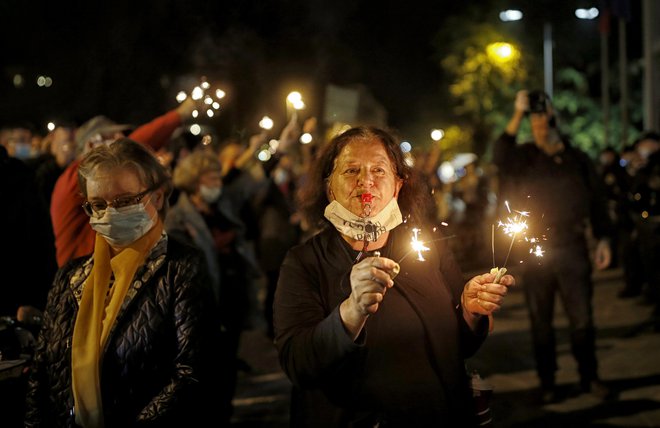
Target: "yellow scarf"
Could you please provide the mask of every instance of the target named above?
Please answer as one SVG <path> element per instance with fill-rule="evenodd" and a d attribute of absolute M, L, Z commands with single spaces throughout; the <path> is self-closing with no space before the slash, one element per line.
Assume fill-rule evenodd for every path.
<path fill-rule="evenodd" d="M 100 383 L 100 368 L 102 360 L 102 353 L 112 327 L 137 270 L 145 261 L 150 251 L 159 240 L 163 229 L 162 221 L 158 220 L 155 226 L 142 237 L 111 258 L 109 245 L 101 235 L 96 236 L 94 255 L 94 264 L 89 276 L 85 281 L 72 339 L 72 386 L 75 403 L 76 423 L 86 428 L 91 427 L 103 428 L 104 424 Z M 110 289 L 111 273 L 114 273 L 114 283 Z"/>

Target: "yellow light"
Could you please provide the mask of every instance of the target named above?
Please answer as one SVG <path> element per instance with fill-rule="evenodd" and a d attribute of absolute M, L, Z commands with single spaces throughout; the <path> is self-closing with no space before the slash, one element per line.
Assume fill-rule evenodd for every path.
<path fill-rule="evenodd" d="M 425 246 L 423 242 L 418 240 L 418 235 L 421 229 L 416 228 L 412 228 L 413 236 L 411 242 L 412 249 L 417 252 L 419 261 L 425 261 L 425 260 L 422 254 L 423 251 L 427 251 L 431 248 Z"/>
<path fill-rule="evenodd" d="M 287 98 L 286 98 L 288 102 L 295 106 L 296 103 L 302 101 L 302 96 L 299 92 L 295 91 L 293 91 L 288 94 Z"/>
<path fill-rule="evenodd" d="M 292 103 L 294 109 L 299 110 L 301 110 L 305 108 L 305 105 L 303 101 L 301 100 L 297 100 Z"/>
<path fill-rule="evenodd" d="M 309 133 L 305 133 L 301 135 L 300 140 L 301 144 L 308 144 L 312 142 L 313 138 L 311 134 Z"/>
<path fill-rule="evenodd" d="M 433 129 L 431 132 L 431 138 L 435 141 L 439 141 L 443 138 L 445 133 L 444 132 L 442 129 Z"/>
<path fill-rule="evenodd" d="M 488 56 L 490 60 L 496 63 L 502 64 L 511 62 L 516 60 L 520 57 L 520 52 L 516 49 L 514 45 L 508 43 L 502 42 L 497 42 L 488 45 L 486 49 Z"/>
<path fill-rule="evenodd" d="M 198 86 L 193 89 L 191 96 L 193 100 L 198 100 L 202 98 L 204 94 L 204 90 L 200 87 Z"/>
<path fill-rule="evenodd" d="M 259 125 L 262 129 L 269 130 L 274 126 L 274 122 L 273 121 L 270 117 L 266 116 L 265 116 L 260 120 Z"/>
<path fill-rule="evenodd" d="M 187 95 L 184 91 L 180 91 L 176 96 L 176 100 L 180 103 L 184 101 L 187 97 Z"/>

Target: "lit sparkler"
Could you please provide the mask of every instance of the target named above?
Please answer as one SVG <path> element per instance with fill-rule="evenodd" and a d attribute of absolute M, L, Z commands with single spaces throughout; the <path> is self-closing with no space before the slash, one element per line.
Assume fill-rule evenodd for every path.
<path fill-rule="evenodd" d="M 210 118 L 215 115 L 215 110 L 219 110 L 221 106 L 219 100 L 225 97 L 226 93 L 221 89 L 215 89 L 215 98 L 206 92 L 210 90 L 211 86 L 204 76 L 202 78 L 200 84 L 193 88 L 189 95 L 184 91 L 179 91 L 175 97 L 177 102 L 181 103 L 189 97 L 198 102 L 204 105 L 206 115 Z M 192 118 L 197 118 L 200 113 L 197 109 L 192 112 Z"/>
<path fill-rule="evenodd" d="M 501 278 L 506 272 L 506 266 L 516 237 L 523 236 L 524 240 L 533 244 L 530 253 L 542 258 L 544 252 L 537 238 L 532 238 L 525 236 L 529 228 L 527 220 L 530 214 L 528 211 L 511 210 L 508 201 L 504 201 L 509 214 L 514 214 L 507 218 L 506 222 L 498 221 L 498 228 L 501 228 L 506 235 L 511 237 L 511 239 L 505 260 L 502 268 L 493 268 L 490 272 L 496 274 L 496 278 L 494 282 L 498 283 Z M 495 257 L 494 232 L 494 226 L 492 232 L 492 241 L 493 265 L 496 266 Z"/>
<path fill-rule="evenodd" d="M 425 246 L 423 242 L 418 239 L 418 235 L 420 231 L 417 227 L 412 229 L 413 235 L 412 239 L 411 244 L 413 251 L 416 251 L 418 256 L 417 260 L 421 261 L 425 261 L 424 256 L 423 258 L 422 252 L 429 250 L 429 247 Z"/>

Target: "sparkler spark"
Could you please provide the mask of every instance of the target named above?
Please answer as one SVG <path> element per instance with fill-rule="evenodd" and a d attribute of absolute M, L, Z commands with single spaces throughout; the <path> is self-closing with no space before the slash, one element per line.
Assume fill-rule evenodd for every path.
<path fill-rule="evenodd" d="M 530 214 L 528 211 L 511 210 L 511 208 L 508 201 L 505 201 L 505 205 L 509 213 L 514 215 L 507 218 L 506 222 L 498 221 L 498 228 L 501 228 L 506 235 L 511 237 L 510 243 L 506 258 L 503 267 L 506 267 L 512 248 L 517 236 L 523 236 L 525 241 L 535 244 L 530 248 L 530 253 L 534 254 L 538 257 L 542 257 L 544 253 L 542 247 L 538 244 L 539 240 L 536 238 L 529 238 L 525 236 L 529 228 L 527 220 Z M 493 230 L 492 242 L 493 260 L 493 265 L 495 265 L 494 232 L 494 227 Z"/>
<path fill-rule="evenodd" d="M 401 264 L 404 259 L 410 254 L 416 251 L 418 255 L 417 260 L 421 261 L 425 261 L 422 252 L 431 250 L 425 245 L 434 242 L 442 241 L 455 238 L 456 235 L 445 236 L 443 237 L 431 240 L 432 241 L 424 242 L 419 240 L 419 234 L 422 229 L 414 228 L 412 229 L 413 235 L 411 242 L 411 249 L 402 256 L 397 263 Z"/>
<path fill-rule="evenodd" d="M 418 255 L 417 260 L 421 261 L 425 261 L 425 260 L 422 254 L 423 251 L 428 251 L 430 247 L 426 247 L 423 242 L 418 239 L 418 235 L 421 230 L 417 228 L 412 228 L 413 235 L 412 239 L 411 244 L 413 251 L 416 251 Z"/>

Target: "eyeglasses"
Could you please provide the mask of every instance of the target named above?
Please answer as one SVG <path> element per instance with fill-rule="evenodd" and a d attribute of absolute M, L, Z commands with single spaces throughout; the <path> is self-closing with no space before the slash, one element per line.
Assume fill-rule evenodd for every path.
<path fill-rule="evenodd" d="M 105 210 L 109 207 L 117 209 L 138 204 L 146 195 L 153 191 L 153 189 L 148 189 L 135 195 L 122 196 L 114 199 L 113 201 L 109 203 L 104 200 L 98 200 L 90 202 L 88 201 L 82 204 L 82 208 L 87 215 L 91 217 L 101 218 L 105 214 Z"/>

